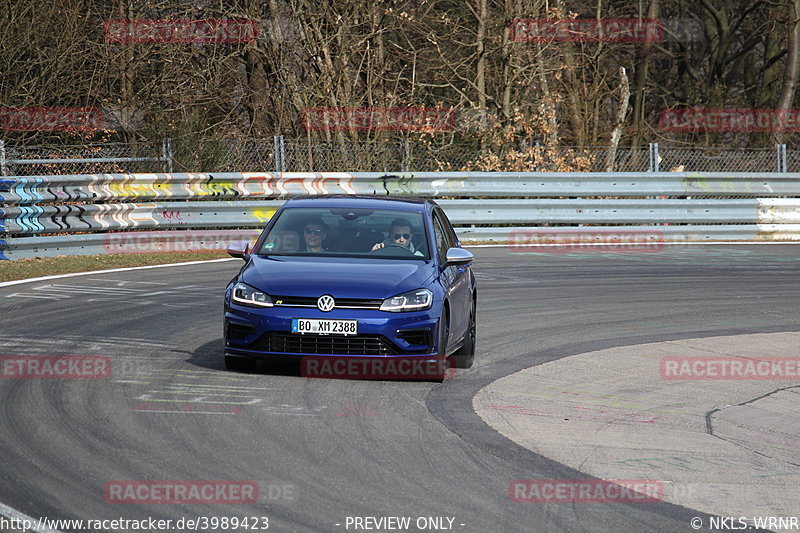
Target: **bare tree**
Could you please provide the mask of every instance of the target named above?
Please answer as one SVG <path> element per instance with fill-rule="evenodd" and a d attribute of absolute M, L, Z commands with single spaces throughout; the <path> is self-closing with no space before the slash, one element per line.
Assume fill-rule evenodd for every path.
<path fill-rule="evenodd" d="M 606 172 L 613 172 L 616 157 L 617 149 L 628 108 L 630 93 L 628 78 L 624 67 L 619 67 L 620 85 L 620 92 L 618 108 L 615 125 L 611 135 L 610 143 L 606 161 Z"/>
<path fill-rule="evenodd" d="M 799 75 L 800 77 L 800 0 L 793 0 L 788 3 L 787 9 L 788 17 L 788 28 L 787 47 L 788 51 L 787 60 L 787 67 L 783 89 L 778 103 L 777 110 L 780 117 L 784 120 L 780 121 L 785 125 L 785 115 L 791 109 L 795 94 Z M 783 129 L 777 133 L 777 142 L 782 143 L 785 139 L 785 135 Z"/>

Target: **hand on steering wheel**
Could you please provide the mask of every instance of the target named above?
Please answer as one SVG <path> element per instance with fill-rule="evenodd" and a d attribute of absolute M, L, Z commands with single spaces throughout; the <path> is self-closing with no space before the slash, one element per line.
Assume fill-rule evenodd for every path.
<path fill-rule="evenodd" d="M 400 249 L 404 251 L 408 255 L 413 255 L 413 252 L 407 247 L 400 244 L 394 243 L 379 243 L 374 246 L 372 251 L 375 252 L 381 250 L 392 250 L 384 255 L 391 255 L 395 253 L 395 249 Z"/>

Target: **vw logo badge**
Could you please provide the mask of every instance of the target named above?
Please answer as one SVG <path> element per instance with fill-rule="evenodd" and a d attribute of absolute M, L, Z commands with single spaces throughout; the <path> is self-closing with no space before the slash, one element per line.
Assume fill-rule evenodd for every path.
<path fill-rule="evenodd" d="M 326 312 L 330 311 L 335 307 L 335 302 L 333 297 L 329 295 L 322 295 L 317 301 L 317 306 L 321 311 Z"/>

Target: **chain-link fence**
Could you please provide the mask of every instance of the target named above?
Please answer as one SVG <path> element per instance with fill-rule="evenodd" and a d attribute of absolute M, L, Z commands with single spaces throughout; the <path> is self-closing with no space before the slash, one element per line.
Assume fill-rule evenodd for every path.
<path fill-rule="evenodd" d="M 778 157 L 776 149 L 750 149 L 746 150 L 703 148 L 663 148 L 658 152 L 661 157 L 660 170 L 665 171 L 682 171 L 751 172 L 778 171 Z"/>
<path fill-rule="evenodd" d="M 210 171 L 225 172 L 243 172 L 274 171 L 279 164 L 276 160 L 276 155 L 281 153 L 280 147 L 276 147 L 278 139 L 272 142 L 248 141 L 229 141 L 224 143 L 224 155 L 218 165 L 210 167 Z"/>
<path fill-rule="evenodd" d="M 705 147 L 669 147 L 653 143 L 638 148 L 620 147 L 616 150 L 613 165 L 609 165 L 610 148 L 606 147 L 543 147 L 535 144 L 496 148 L 483 148 L 476 142 L 448 143 L 402 139 L 378 141 L 328 141 L 313 139 L 288 139 L 276 135 L 272 140 L 191 140 L 129 143 L 114 143 L 60 146 L 17 146 L 0 141 L 0 166 L 3 175 L 27 175 L 159 172 L 273 172 L 307 171 L 392 172 L 473 170 L 478 171 L 505 170 L 530 171 L 595 171 L 639 172 L 658 171 L 714 172 L 800 172 L 800 150 L 788 149 L 784 144 L 772 149 L 736 149 Z"/>
<path fill-rule="evenodd" d="M 497 168 L 492 166 L 493 158 L 485 154 L 498 155 L 493 159 L 513 158 L 520 171 L 584 171 L 601 172 L 610 169 L 617 172 L 678 171 L 695 172 L 800 172 L 800 151 L 777 147 L 772 149 L 734 149 L 707 147 L 667 147 L 654 143 L 637 148 L 620 147 L 616 150 L 613 166 L 609 167 L 610 148 L 606 147 L 553 147 L 530 150 L 529 161 L 519 161 L 520 155 L 529 153 L 524 148 L 514 147 L 515 152 L 512 156 L 495 154 L 492 150 L 481 150 L 479 143 L 452 143 L 416 142 L 407 140 L 385 141 L 328 141 L 301 139 L 287 139 L 277 135 L 273 141 L 224 141 L 224 155 L 214 164 L 189 170 L 222 171 L 332 171 L 369 172 L 445 171 L 464 170 L 509 170 L 508 167 Z"/>
<path fill-rule="evenodd" d="M 647 172 L 651 171 L 672 172 L 777 172 L 781 171 L 800 172 L 800 150 L 783 150 L 786 160 L 786 167 L 781 166 L 779 155 L 781 149 L 732 149 L 709 147 L 666 147 L 655 143 L 638 148 L 621 147 L 617 149 L 612 170 L 618 172 Z M 600 172 L 608 170 L 608 156 L 610 151 L 609 147 L 573 147 L 576 153 L 586 154 L 591 162 L 589 171 Z"/>
<path fill-rule="evenodd" d="M 360 142 L 354 141 L 325 141 L 294 139 L 285 139 L 284 144 L 285 149 L 284 166 L 286 170 L 311 171 L 326 169 L 348 171 L 354 171 L 357 167 L 360 171 L 395 172 L 403 169 L 403 163 L 405 155 L 402 143 L 369 141 Z"/>
<path fill-rule="evenodd" d="M 16 146 L 0 141 L 0 175 L 41 175 L 64 174 L 126 173 L 171 172 L 173 159 L 170 140 L 165 140 L 161 142 L 112 143 L 76 145 Z"/>

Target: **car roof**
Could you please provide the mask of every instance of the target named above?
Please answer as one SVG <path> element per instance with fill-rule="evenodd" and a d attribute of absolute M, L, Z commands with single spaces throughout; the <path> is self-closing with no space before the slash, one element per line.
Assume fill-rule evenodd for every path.
<path fill-rule="evenodd" d="M 331 195 L 304 195 L 291 198 L 286 202 L 285 207 L 347 207 L 377 209 L 391 209 L 403 211 L 418 212 L 424 211 L 426 204 L 436 205 L 435 201 L 428 199 L 389 196 L 333 194 Z"/>

